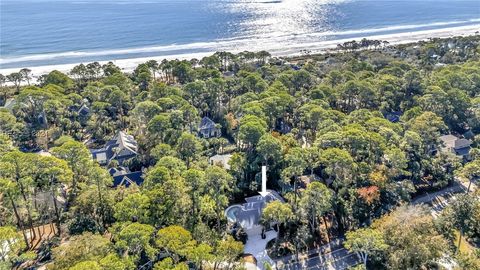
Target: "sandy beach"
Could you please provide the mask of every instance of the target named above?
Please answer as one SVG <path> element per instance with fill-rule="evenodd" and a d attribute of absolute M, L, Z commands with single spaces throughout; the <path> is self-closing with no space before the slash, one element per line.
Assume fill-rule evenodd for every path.
<path fill-rule="evenodd" d="M 364 36 L 365 38 L 388 41 L 391 45 L 408 43 L 435 38 L 444 38 L 456 36 L 464 36 L 477 35 L 480 30 L 480 23 L 474 25 L 462 26 L 431 30 L 405 32 L 385 35 L 374 35 Z M 233 50 L 231 45 L 226 48 L 220 48 L 213 46 L 216 44 L 209 44 L 217 49 L 206 52 L 182 54 L 165 55 L 154 57 L 131 58 L 116 60 L 111 61 L 118 66 L 125 72 L 130 72 L 134 70 L 137 65 L 153 59 L 159 61 L 165 59 L 169 60 L 176 59 L 190 59 L 195 58 L 199 59 L 212 54 L 223 49 L 235 53 L 248 50 L 248 44 L 249 40 L 236 42 Z M 341 39 L 335 40 L 312 42 L 304 42 L 286 47 L 278 43 L 266 43 L 262 49 L 270 52 L 275 56 L 291 56 L 300 55 L 302 51 L 307 50 L 314 54 L 321 53 L 329 49 L 335 48 L 339 44 L 353 39 Z M 70 64 L 35 66 L 25 66 L 13 68 L 0 68 L 0 73 L 5 75 L 16 72 L 22 68 L 29 68 L 32 72 L 34 79 L 41 75 L 46 74 L 53 70 L 58 70 L 62 72 L 68 73 L 72 68 L 81 63 L 74 63 Z M 110 61 L 98 61 L 103 64 Z M 355 39 L 359 40 L 363 37 Z"/>

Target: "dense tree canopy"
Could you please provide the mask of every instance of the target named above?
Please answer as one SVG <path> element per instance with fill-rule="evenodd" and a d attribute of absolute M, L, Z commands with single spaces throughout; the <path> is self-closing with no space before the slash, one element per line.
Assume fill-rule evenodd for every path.
<path fill-rule="evenodd" d="M 262 223 L 267 229 L 271 224 L 279 233 L 270 255 L 299 254 L 346 234 L 345 247 L 359 255 L 366 267 L 377 269 L 428 269 L 450 253 L 457 230 L 471 242 L 478 242 L 480 232 L 478 192 L 460 196 L 435 221 L 424 207 L 406 206 L 416 197 L 443 189 L 459 179 L 475 185 L 479 176 L 478 139 L 474 135 L 480 131 L 480 54 L 478 37 L 464 37 L 393 46 L 374 40 L 343 43 L 336 51 L 320 55 L 285 58 L 272 57 L 268 52 L 216 53 L 203 59 L 147 61 L 128 74 L 112 63 L 77 64 L 68 74 L 53 70 L 34 81 L 28 69 L 0 77 L 0 105 L 8 104 L 0 110 L 0 263 L 9 267 L 29 260 L 35 264 L 51 255 L 50 269 L 185 269 L 193 265 L 199 269 L 235 269 L 243 266 L 239 263 L 245 237 L 227 221 L 224 211 L 229 205 L 243 202 L 243 198 L 257 194 L 261 180 L 260 167 L 268 165 L 268 188 L 278 191 L 285 201 L 268 202 L 262 212 Z M 126 160 L 110 160 L 100 166 L 92 157 L 91 149 L 99 149 L 116 137 L 120 130 L 133 136 L 137 142 L 135 156 Z M 440 136 L 448 133 L 472 141 L 471 162 L 466 164 L 443 145 Z M 121 170 L 142 174 L 143 184 L 115 187 L 113 176 Z M 205 116 L 214 123 L 207 126 L 211 136 L 199 136 L 200 122 Z M 465 265 L 475 265 L 475 256 L 459 255 L 456 260 Z M 115 146 L 111 153 L 121 154 Z M 10 241 L 8 251 L 2 244 Z"/>

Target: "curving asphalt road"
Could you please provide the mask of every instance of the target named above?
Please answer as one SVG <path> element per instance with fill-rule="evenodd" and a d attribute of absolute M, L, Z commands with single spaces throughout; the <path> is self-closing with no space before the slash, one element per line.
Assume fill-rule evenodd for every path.
<path fill-rule="evenodd" d="M 277 269 L 282 270 L 337 270 L 343 270 L 356 265 L 361 262 L 356 254 L 348 252 L 342 245 L 344 239 L 336 239 L 331 244 L 323 246 L 319 249 L 311 252 L 298 262 L 294 262 L 294 256 L 289 256 L 276 260 Z M 455 197 L 455 193 L 466 192 L 467 190 L 468 183 L 464 183 L 457 180 L 452 186 L 446 187 L 436 192 L 418 197 L 411 201 L 412 204 L 429 204 L 432 208 L 432 213 L 434 216 L 446 207 Z M 475 191 L 479 187 L 474 183 L 471 184 L 470 192 Z M 327 250 L 334 250 L 327 253 L 321 252 Z"/>

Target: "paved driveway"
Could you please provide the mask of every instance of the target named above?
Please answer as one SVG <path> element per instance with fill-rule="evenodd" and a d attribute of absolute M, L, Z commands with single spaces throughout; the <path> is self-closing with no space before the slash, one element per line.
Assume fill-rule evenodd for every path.
<path fill-rule="evenodd" d="M 266 249 L 267 243 L 271 240 L 275 239 L 277 237 L 278 233 L 272 230 L 266 232 L 266 238 L 264 239 L 261 238 L 262 226 L 256 225 L 251 228 L 246 230 L 248 236 L 248 240 L 244 247 L 244 253 L 253 255 L 257 261 L 257 267 L 251 265 L 247 265 L 247 270 L 253 269 L 255 270 L 260 269 L 264 270 L 264 263 L 266 262 L 273 266 L 274 262 L 268 255 Z"/>

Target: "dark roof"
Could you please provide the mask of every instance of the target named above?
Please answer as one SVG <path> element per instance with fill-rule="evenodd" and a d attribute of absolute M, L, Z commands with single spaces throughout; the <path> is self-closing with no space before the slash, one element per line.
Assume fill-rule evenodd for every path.
<path fill-rule="evenodd" d="M 450 151 L 452 151 L 457 155 L 464 156 L 468 155 L 469 152 L 471 147 L 472 141 L 469 140 L 464 138 L 459 138 L 455 136 L 450 134 L 451 135 L 444 135 L 440 137 L 441 140 L 444 146 L 443 149 Z"/>
<path fill-rule="evenodd" d="M 112 176 L 118 173 L 120 171 L 116 168 L 111 168 L 109 169 L 108 170 L 109 174 Z"/>
<path fill-rule="evenodd" d="M 113 148 L 119 145 L 109 144 L 107 143 L 105 147 L 100 149 L 90 149 L 90 153 L 91 152 L 94 159 L 97 160 L 97 156 L 101 154 L 105 154 L 106 160 L 107 161 L 111 160 L 112 159 L 114 155 Z"/>
<path fill-rule="evenodd" d="M 457 139 L 455 142 L 454 148 L 457 150 L 459 149 L 466 148 L 470 147 L 470 146 L 472 142 L 469 140 L 465 139 L 461 138 L 463 139 Z"/>
<path fill-rule="evenodd" d="M 126 174 L 118 175 L 113 177 L 114 181 L 113 182 L 113 187 L 118 187 L 116 186 L 122 185 L 128 187 L 132 184 L 134 183 L 137 185 L 141 185 L 143 182 L 142 171 L 137 171 L 139 172 L 131 172 Z"/>
<path fill-rule="evenodd" d="M 203 117 L 199 126 L 199 130 L 210 129 L 212 129 L 216 127 L 216 126 L 215 122 L 211 120 L 211 119 L 207 117 Z"/>
<path fill-rule="evenodd" d="M 462 147 L 464 148 L 456 149 L 455 150 L 455 154 L 461 156 L 467 156 L 469 154 L 470 148 L 471 147 Z"/>
<path fill-rule="evenodd" d="M 121 167 L 115 168 L 110 168 L 108 171 L 110 175 L 114 177 L 115 176 L 122 175 L 126 174 L 131 173 L 129 169 L 125 167 L 119 166 Z"/>
<path fill-rule="evenodd" d="M 255 225 L 259 224 L 261 219 L 263 209 L 268 202 L 275 200 L 275 198 L 269 194 L 265 198 L 259 195 L 251 197 L 246 198 L 247 202 L 242 205 L 242 211 L 238 211 L 236 214 L 236 221 L 244 228 L 250 228 Z"/>
<path fill-rule="evenodd" d="M 392 112 L 385 114 L 385 118 L 391 122 L 395 123 L 398 122 L 399 122 L 401 115 L 402 117 L 402 112 L 396 111 L 397 112 Z"/>
<path fill-rule="evenodd" d="M 268 190 L 270 193 L 264 197 L 258 195 L 250 197 L 245 198 L 246 203 L 239 205 L 233 205 L 227 208 L 226 212 L 227 212 L 234 207 L 233 216 L 229 216 L 235 220 L 230 220 L 236 222 L 244 228 L 247 229 L 259 224 L 261 220 L 262 215 L 262 211 L 266 204 L 272 201 L 277 200 L 284 202 L 277 192 L 270 190 Z M 226 213 L 227 217 L 230 214 Z"/>
<path fill-rule="evenodd" d="M 78 111 L 78 114 L 81 116 L 87 116 L 90 112 L 90 111 L 89 107 L 84 104 L 83 104 Z"/>
<path fill-rule="evenodd" d="M 466 132 L 463 134 L 463 136 L 464 138 L 469 139 L 473 139 L 475 136 L 475 134 L 470 130 Z"/>

